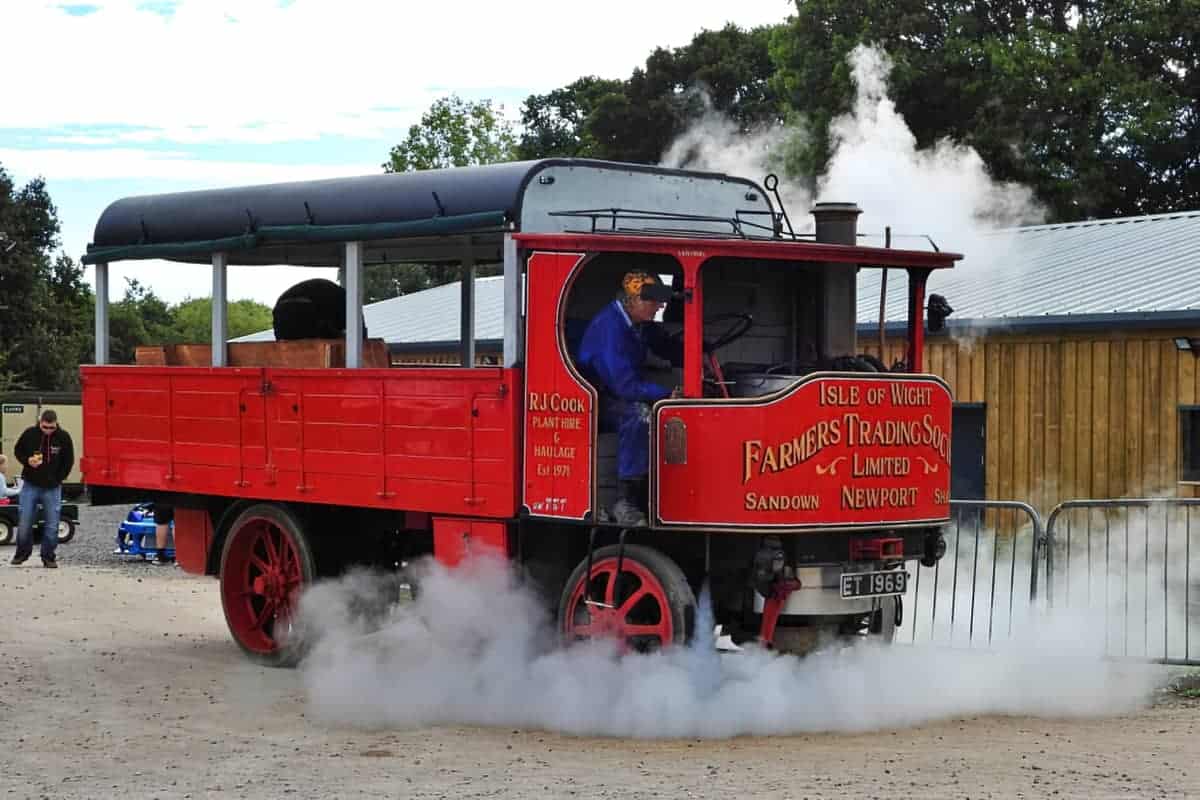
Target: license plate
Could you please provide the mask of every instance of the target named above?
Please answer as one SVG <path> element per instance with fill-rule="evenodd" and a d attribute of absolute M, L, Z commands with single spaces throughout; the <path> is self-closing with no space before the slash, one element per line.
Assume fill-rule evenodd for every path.
<path fill-rule="evenodd" d="M 881 571 L 879 572 L 845 573 L 841 575 L 841 595 L 842 599 L 882 596 L 905 594 L 907 587 L 908 573 L 904 571 Z"/>

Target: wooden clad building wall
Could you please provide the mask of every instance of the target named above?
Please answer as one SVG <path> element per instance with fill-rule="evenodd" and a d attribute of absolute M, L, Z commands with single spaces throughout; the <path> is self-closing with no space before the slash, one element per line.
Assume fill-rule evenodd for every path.
<path fill-rule="evenodd" d="M 1024 335 L 990 333 L 976 338 L 937 336 L 926 340 L 925 371 L 941 376 L 949 384 L 957 402 L 986 404 L 986 498 L 1026 500 L 1045 514 L 1059 501 L 1076 498 L 1108 498 L 1158 496 L 1200 496 L 1197 485 L 1180 483 L 1179 406 L 1197 404 L 1200 397 L 1200 371 L 1193 353 L 1175 349 L 1174 336 L 1195 335 L 1195 331 L 1134 330 Z M 888 340 L 887 364 L 903 357 L 904 341 Z M 863 350 L 878 355 L 879 347 L 859 340 Z"/>

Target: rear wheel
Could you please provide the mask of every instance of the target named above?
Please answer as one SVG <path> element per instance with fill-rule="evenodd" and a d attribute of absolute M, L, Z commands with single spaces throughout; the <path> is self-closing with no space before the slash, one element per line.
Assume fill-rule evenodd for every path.
<path fill-rule="evenodd" d="M 6 520 L 0 520 L 0 545 L 6 545 L 15 543 L 15 537 L 16 527 L 10 522 Z"/>
<path fill-rule="evenodd" d="M 229 629 L 240 648 L 254 661 L 269 666 L 293 666 L 302 655 L 302 643 L 294 618 L 300 592 L 312 583 L 316 575 L 315 561 L 311 545 L 299 518 L 287 508 L 270 504 L 257 504 L 246 509 L 233 522 L 223 548 L 221 560 L 220 585 L 223 608 Z"/>
<path fill-rule="evenodd" d="M 69 520 L 60 520 L 58 527 L 58 543 L 61 544 L 69 542 L 74 538 L 76 531 L 76 526 L 74 522 Z"/>
<path fill-rule="evenodd" d="M 590 578 L 585 578 L 588 565 L 586 558 L 578 565 L 566 583 L 559 605 L 559 627 L 567 639 L 614 638 L 623 642 L 623 648 L 646 652 L 689 641 L 693 632 L 696 609 L 694 593 L 678 565 L 659 551 L 640 545 L 625 545 L 620 568 L 621 580 L 617 580 L 618 546 L 612 545 L 595 550 L 592 560 Z"/>

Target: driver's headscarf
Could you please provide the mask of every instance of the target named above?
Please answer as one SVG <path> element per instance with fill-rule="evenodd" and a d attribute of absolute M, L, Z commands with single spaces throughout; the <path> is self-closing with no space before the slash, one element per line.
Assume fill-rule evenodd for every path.
<path fill-rule="evenodd" d="M 672 297 L 670 288 L 661 284 L 657 277 L 643 270 L 631 270 L 625 274 L 622 280 L 623 301 L 627 303 L 639 299 L 657 302 L 667 302 Z"/>

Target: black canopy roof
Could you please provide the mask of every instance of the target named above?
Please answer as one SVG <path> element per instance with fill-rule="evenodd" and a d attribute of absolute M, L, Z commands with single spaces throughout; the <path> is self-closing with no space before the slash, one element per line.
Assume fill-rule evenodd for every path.
<path fill-rule="evenodd" d="M 550 159 L 502 164 L 129 197 L 110 204 L 100 216 L 85 262 L 157 257 L 191 260 L 202 252 L 249 249 L 278 242 L 326 242 L 428 235 L 496 229 L 520 222 L 524 190 L 537 173 L 551 166 L 588 166 L 664 174 L 725 178 L 710 174 L 583 159 Z"/>

